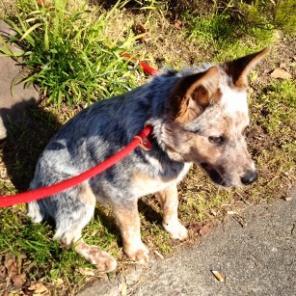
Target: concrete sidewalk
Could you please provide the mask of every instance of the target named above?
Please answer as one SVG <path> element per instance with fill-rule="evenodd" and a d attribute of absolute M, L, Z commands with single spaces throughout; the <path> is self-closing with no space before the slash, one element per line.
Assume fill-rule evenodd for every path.
<path fill-rule="evenodd" d="M 296 296 L 296 199 L 294 190 L 289 201 L 278 200 L 269 205 L 265 204 L 250 207 L 244 211 L 242 215 L 244 223 L 244 228 L 230 216 L 207 237 L 203 239 L 201 243 L 192 247 L 182 249 L 176 254 L 169 258 L 155 262 L 148 268 L 139 268 L 110 282 L 97 282 L 80 293 L 79 296 L 108 295 L 125 295 L 166 296 L 185 295 L 208 296 L 237 296 L 241 295 L 272 296 Z M 215 279 L 210 270 L 219 270 L 225 277 L 225 282 L 220 282 Z"/>
<path fill-rule="evenodd" d="M 25 108 L 30 105 L 39 101 L 39 95 L 37 91 L 33 86 L 27 87 L 26 88 L 24 83 L 17 83 L 27 76 L 24 70 L 20 64 L 11 58 L 1 55 L 0 58 L 0 140 L 6 138 L 7 134 L 7 125 L 12 122 L 20 122 L 23 120 L 22 113 Z M 2 37 L 9 36 L 14 34 L 8 25 L 2 20 L 0 20 L 0 36 Z M 15 47 L 11 47 L 12 51 L 16 52 L 19 50 Z M 0 46 L 2 46 L 1 39 L 0 40 Z"/>

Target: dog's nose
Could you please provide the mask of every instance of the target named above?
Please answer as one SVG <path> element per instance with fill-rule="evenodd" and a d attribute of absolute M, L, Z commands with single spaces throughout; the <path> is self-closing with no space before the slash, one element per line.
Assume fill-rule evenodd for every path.
<path fill-rule="evenodd" d="M 245 174 L 241 177 L 241 181 L 244 185 L 248 185 L 252 183 L 257 180 L 258 175 L 256 171 L 254 170 L 247 170 Z"/>

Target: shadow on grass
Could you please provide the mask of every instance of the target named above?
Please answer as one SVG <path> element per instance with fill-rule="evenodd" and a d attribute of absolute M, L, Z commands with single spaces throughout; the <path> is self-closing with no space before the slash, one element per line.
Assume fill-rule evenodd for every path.
<path fill-rule="evenodd" d="M 193 0 L 178 0 L 156 1 L 146 1 L 130 0 L 123 6 L 127 9 L 135 13 L 139 12 L 143 9 L 149 10 L 166 7 L 168 15 L 171 19 L 176 19 L 180 17 L 187 9 L 193 10 L 201 7 L 199 5 L 207 6 L 200 1 L 198 1 L 202 3 L 197 3 Z M 107 9 L 112 9 L 118 2 L 118 0 L 90 0 L 89 3 L 93 5 L 99 5 Z"/>
<path fill-rule="evenodd" d="M 0 108 L 0 116 L 2 117 L 4 125 L 7 130 L 7 138 L 0 143 L 0 148 L 3 152 L 3 161 L 7 169 L 9 179 L 11 180 L 17 191 L 23 192 L 27 190 L 32 179 L 37 161 L 39 157 L 46 145 L 61 125 L 53 114 L 39 107 L 33 99 L 28 101 L 19 103 L 10 108 Z M 118 245 L 122 246 L 122 242 L 120 232 L 113 217 L 105 214 L 101 208 L 97 207 L 95 213 L 94 219 L 99 220 L 106 229 L 111 233 L 115 235 Z M 146 221 L 152 224 L 161 224 L 162 219 L 160 214 L 155 211 L 145 200 L 139 200 L 139 212 L 143 214 Z M 54 227 L 54 222 L 48 219 L 47 223 Z"/>
<path fill-rule="evenodd" d="M 118 246 L 122 246 L 123 244 L 122 238 L 120 232 L 113 215 L 107 215 L 104 210 L 100 207 L 96 207 L 95 212 L 94 219 L 100 221 L 104 228 L 106 228 L 109 233 L 115 235 L 115 238 Z M 140 213 L 144 216 L 145 220 L 151 224 L 156 224 L 161 225 L 162 223 L 162 216 L 154 209 L 144 200 L 140 199 L 138 202 L 138 207 L 139 213 Z"/>
<path fill-rule="evenodd" d="M 144 201 L 146 200 L 139 200 L 138 204 L 139 212 L 142 213 L 147 221 L 152 224 L 157 224 L 161 225 L 162 223 L 162 216 L 146 202 Z"/>
<path fill-rule="evenodd" d="M 3 152 L 3 160 L 7 168 L 8 176 L 18 191 L 23 191 L 27 189 L 33 176 L 36 163 L 40 154 L 51 137 L 57 130 L 60 126 L 60 125 L 56 118 L 50 113 L 42 109 L 32 99 L 30 100 L 21 102 L 14 105 L 10 108 L 0 108 L 0 116 L 2 117 L 4 125 L 7 131 L 7 138 L 3 140 L 0 147 Z"/>

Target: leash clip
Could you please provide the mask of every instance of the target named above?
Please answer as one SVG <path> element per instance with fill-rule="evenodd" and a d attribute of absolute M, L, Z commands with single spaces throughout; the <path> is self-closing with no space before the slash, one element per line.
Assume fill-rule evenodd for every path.
<path fill-rule="evenodd" d="M 140 143 L 139 144 L 139 148 L 140 146 L 143 150 L 147 151 L 150 151 L 152 148 L 152 144 L 151 142 L 147 137 L 143 138 L 140 136 L 137 135 L 133 138 L 138 139 L 139 139 Z"/>
<path fill-rule="evenodd" d="M 151 125 L 146 125 L 144 128 L 138 135 L 134 136 L 134 138 L 139 140 L 140 143 L 137 145 L 140 146 L 143 150 L 147 151 L 150 151 L 152 148 L 152 143 L 149 139 L 149 137 L 152 133 L 153 128 L 152 127 Z"/>

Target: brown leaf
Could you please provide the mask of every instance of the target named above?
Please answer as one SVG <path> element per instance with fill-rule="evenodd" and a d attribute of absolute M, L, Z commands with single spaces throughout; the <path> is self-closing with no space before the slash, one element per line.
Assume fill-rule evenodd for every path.
<path fill-rule="evenodd" d="M 284 200 L 289 202 L 290 201 L 294 198 L 291 196 L 284 196 L 283 198 Z"/>
<path fill-rule="evenodd" d="M 212 273 L 219 282 L 224 282 L 225 280 L 225 276 L 220 272 L 215 270 L 211 270 Z"/>
<path fill-rule="evenodd" d="M 10 279 L 11 278 L 16 275 L 17 275 L 18 271 L 17 266 L 16 257 L 11 255 L 12 254 L 7 254 L 6 256 L 5 254 L 4 266 L 6 267 L 7 271 L 7 275 Z"/>
<path fill-rule="evenodd" d="M 139 24 L 134 24 L 132 27 L 133 32 L 137 35 L 143 34 L 147 32 L 146 28 L 141 24 L 137 23 Z"/>
<path fill-rule="evenodd" d="M 95 270 L 90 268 L 81 268 L 81 267 L 77 270 L 79 270 L 79 273 L 85 276 L 95 276 Z"/>
<path fill-rule="evenodd" d="M 42 296 L 49 295 L 49 291 L 45 285 L 40 282 L 34 282 L 36 283 L 32 283 L 28 289 L 28 290 L 33 291 L 33 296 Z"/>
<path fill-rule="evenodd" d="M 5 279 L 7 275 L 6 268 L 4 265 L 1 265 L 0 268 L 0 281 Z"/>
<path fill-rule="evenodd" d="M 287 79 L 291 79 L 292 77 L 292 75 L 288 72 L 285 70 L 281 68 L 277 68 L 273 70 L 270 75 L 272 78 Z"/>
<path fill-rule="evenodd" d="M 182 29 L 183 24 L 180 20 L 176 20 L 174 24 L 174 27 L 179 30 Z"/>
<path fill-rule="evenodd" d="M 26 275 L 24 274 L 21 274 L 13 276 L 11 280 L 14 287 L 18 289 L 23 288 L 21 287 L 25 284 L 26 280 Z"/>
<path fill-rule="evenodd" d="M 193 223 L 189 225 L 189 227 L 193 232 L 197 233 L 201 236 L 205 236 L 206 235 L 210 232 L 213 227 L 214 226 L 210 223 L 203 224 L 199 223 Z"/>

